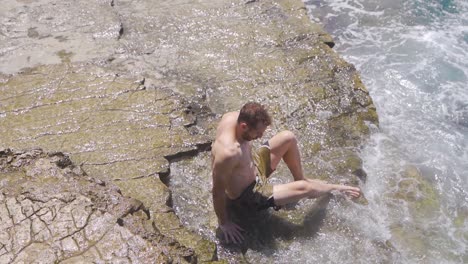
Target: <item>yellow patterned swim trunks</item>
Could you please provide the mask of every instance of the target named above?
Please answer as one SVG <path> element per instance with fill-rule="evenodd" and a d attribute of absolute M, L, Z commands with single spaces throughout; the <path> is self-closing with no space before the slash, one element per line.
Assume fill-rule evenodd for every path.
<path fill-rule="evenodd" d="M 278 211 L 279 207 L 275 206 L 273 196 L 273 186 L 268 183 L 268 178 L 272 173 L 273 171 L 271 167 L 270 147 L 267 141 L 259 147 L 255 153 L 253 153 L 252 157 L 257 169 L 257 177 L 256 181 L 252 182 L 242 193 L 239 197 L 234 200 L 231 200 L 232 204 L 236 206 L 248 209 L 252 209 L 257 211 L 273 207 Z"/>

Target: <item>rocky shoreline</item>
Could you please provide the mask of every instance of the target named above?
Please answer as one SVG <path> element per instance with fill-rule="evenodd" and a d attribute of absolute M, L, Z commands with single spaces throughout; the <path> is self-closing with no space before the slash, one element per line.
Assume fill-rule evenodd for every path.
<path fill-rule="evenodd" d="M 87 203 L 75 205 L 92 220 L 95 211 L 103 206 L 106 230 L 116 230 L 140 241 L 133 252 L 139 247 L 157 248 L 146 255 L 124 256 L 130 258 L 159 257 L 161 262 L 208 262 L 217 260 L 216 243 L 183 226 L 172 209 L 171 191 L 167 184 L 171 176 L 170 163 L 191 157 L 209 149 L 217 121 L 222 113 L 237 109 L 249 99 L 268 105 L 275 122 L 267 137 L 282 129 L 291 129 L 300 137 L 305 172 L 321 179 L 358 184 L 366 179 L 358 154 L 358 148 L 378 119 L 374 106 L 354 67 L 339 57 L 332 49 L 333 39 L 317 25 L 310 22 L 302 2 L 298 0 L 274 1 L 185 1 L 158 2 L 142 1 L 83 1 L 78 4 L 73 1 L 38 1 L 30 5 L 25 1 L 9 1 L 2 21 L 0 49 L 0 143 L 2 159 L 2 203 L 23 208 L 23 210 L 62 207 L 68 204 L 30 204 L 24 195 L 34 189 L 39 195 L 55 185 L 54 190 L 71 187 L 61 186 L 63 179 L 72 179 L 70 184 L 86 182 L 84 190 L 96 189 L 91 196 L 78 189 L 71 193 Z M 1 217 L 13 224 L 2 228 L 0 256 L 9 262 L 46 247 L 54 252 L 50 262 L 74 256 L 113 261 L 112 256 L 100 253 L 78 254 L 85 248 L 94 248 L 84 242 L 67 251 L 55 238 L 79 239 L 80 232 L 48 233 L 36 238 L 36 232 L 20 243 L 12 238 L 18 226 L 15 221 L 52 225 L 35 215 L 11 216 L 4 209 Z M 96 205 L 91 198 L 101 192 L 110 194 L 119 204 Z M 115 212 L 115 207 L 137 200 L 140 205 L 123 215 Z M 27 184 L 22 187 L 16 183 L 31 178 L 40 183 L 44 177 L 59 185 Z M 138 227 L 120 230 L 119 219 L 127 218 Z M 64 168 L 51 165 L 65 157 L 72 161 Z M 11 165 L 22 155 L 26 157 L 24 165 Z M 31 171 L 43 171 L 39 177 L 27 175 Z M 62 217 L 73 217 L 72 211 L 66 211 Z M 45 151 L 20 151 L 39 147 Z M 66 176 L 78 167 L 80 171 Z"/>
<path fill-rule="evenodd" d="M 113 185 L 89 176 L 70 161 L 69 157 L 60 152 L 46 153 L 39 149 L 24 151 L 13 151 L 9 149 L 2 149 L 0 155 L 2 192 L 0 196 L 1 228 L 1 239 L 2 243 L 0 263 L 33 263 L 39 260 L 43 263 L 84 263 L 104 261 L 111 262 L 166 263 L 172 262 L 179 263 L 184 262 L 193 263 L 197 262 L 197 257 L 192 249 L 182 246 L 176 241 L 161 234 L 151 219 L 150 214 L 141 201 L 123 196 L 119 189 Z"/>

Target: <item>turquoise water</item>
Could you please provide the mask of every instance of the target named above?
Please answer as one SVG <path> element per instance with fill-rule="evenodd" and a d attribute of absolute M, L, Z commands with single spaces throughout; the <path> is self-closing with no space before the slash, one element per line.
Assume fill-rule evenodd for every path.
<path fill-rule="evenodd" d="M 433 1 L 413 0 L 407 1 L 337 0 L 305 1 L 312 20 L 321 24 L 332 34 L 336 42 L 335 50 L 356 66 L 375 103 L 380 119 L 380 128 L 373 128 L 372 138 L 366 144 L 361 153 L 368 176 L 368 181 L 363 187 L 370 204 L 363 215 L 367 218 L 359 224 L 368 229 L 368 235 L 390 242 L 396 253 L 383 257 L 375 256 L 378 262 L 411 263 L 468 263 L 468 44 L 468 0 Z M 410 171 L 416 172 L 417 178 L 409 177 Z M 361 262 L 367 263 L 365 256 Z"/>

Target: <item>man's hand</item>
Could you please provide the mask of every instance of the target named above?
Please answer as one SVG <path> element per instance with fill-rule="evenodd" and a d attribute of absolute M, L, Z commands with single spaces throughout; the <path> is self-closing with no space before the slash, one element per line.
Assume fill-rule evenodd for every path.
<path fill-rule="evenodd" d="M 241 227 L 234 223 L 230 221 L 229 221 L 224 224 L 219 226 L 224 235 L 225 242 L 228 243 L 232 242 L 236 244 L 238 244 L 242 242 L 244 238 L 242 234 L 241 235 L 241 231 L 245 231 Z"/>

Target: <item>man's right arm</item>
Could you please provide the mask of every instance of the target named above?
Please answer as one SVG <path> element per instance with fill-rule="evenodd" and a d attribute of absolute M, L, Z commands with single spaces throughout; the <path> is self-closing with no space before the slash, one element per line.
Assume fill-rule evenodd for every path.
<path fill-rule="evenodd" d="M 242 229 L 237 225 L 232 222 L 229 218 L 227 211 L 226 205 L 226 201 L 227 197 L 225 192 L 227 184 L 227 179 L 232 176 L 232 172 L 236 164 L 236 157 L 231 155 L 222 155 L 225 153 L 218 153 L 215 158 L 213 164 L 212 179 L 213 177 L 213 187 L 212 191 L 213 199 L 213 203 L 215 212 L 218 218 L 218 222 L 219 226 L 223 232 L 226 242 L 232 241 L 238 243 L 242 241 L 243 237 L 240 232 Z"/>
<path fill-rule="evenodd" d="M 228 220 L 227 216 L 226 207 L 226 197 L 225 190 L 226 182 L 225 175 L 230 172 L 224 169 L 226 166 L 224 161 L 215 159 L 213 166 L 212 177 L 213 184 L 212 189 L 213 200 L 214 208 L 216 214 L 218 218 L 218 221 L 220 225 L 224 224 Z"/>

